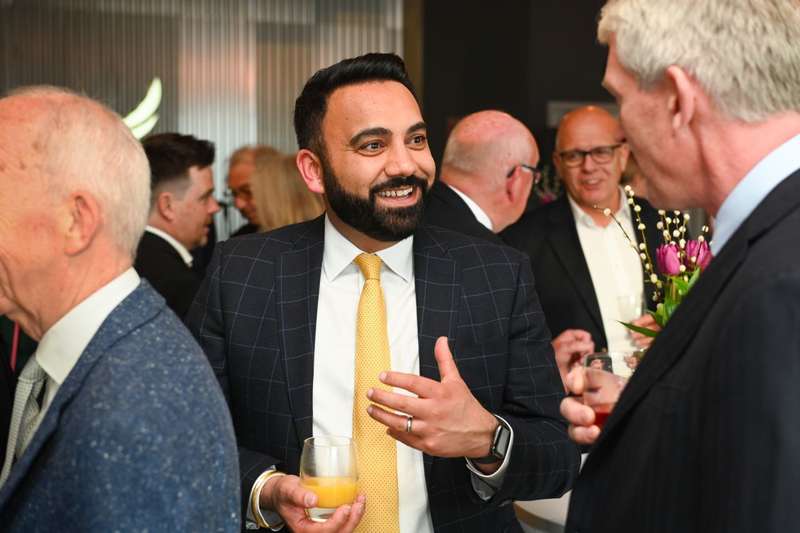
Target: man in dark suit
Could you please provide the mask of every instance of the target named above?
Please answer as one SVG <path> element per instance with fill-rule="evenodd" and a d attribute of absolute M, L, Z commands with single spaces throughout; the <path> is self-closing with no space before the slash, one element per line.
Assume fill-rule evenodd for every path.
<path fill-rule="evenodd" d="M 169 307 L 181 318 L 185 316 L 203 278 L 193 268 L 193 259 L 190 251 L 207 243 L 213 215 L 221 209 L 213 195 L 214 189 L 212 169 L 215 153 L 213 143 L 192 136 L 173 133 L 165 133 L 146 137 L 142 142 L 151 168 L 151 202 L 148 223 L 139 245 L 134 266 L 140 275 L 147 280 L 166 300 Z"/>
<path fill-rule="evenodd" d="M 0 521 L 3 531 L 190 531 L 235 531 L 239 530 L 237 465 L 234 433 L 225 400 L 199 346 L 154 290 L 131 269 L 132 257 L 143 229 L 149 202 L 149 171 L 143 149 L 117 115 L 92 100 L 52 87 L 26 89 L 0 101 L 0 262 L 0 310 L 40 343 L 19 374 L 0 479 Z"/>
<path fill-rule="evenodd" d="M 502 235 L 508 243 L 528 254 L 533 266 L 537 289 L 549 328 L 554 336 L 554 346 L 563 378 L 577 357 L 595 350 L 630 351 L 638 349 L 636 341 L 646 344 L 642 336 L 635 337 L 617 321 L 633 321 L 641 326 L 653 327 L 653 322 L 649 315 L 643 317 L 643 304 L 652 302 L 652 286 L 640 260 L 639 251 L 632 247 L 629 238 L 642 243 L 640 221 L 645 224 L 651 258 L 655 256 L 655 246 L 660 240 L 657 212 L 643 200 L 636 200 L 642 211 L 635 213 L 619 183 L 629 154 L 617 120 L 602 108 L 589 106 L 576 109 L 565 115 L 559 124 L 553 161 L 562 179 L 566 193 L 557 200 L 524 215 Z M 623 229 L 608 215 L 603 212 L 609 209 Z"/>
<path fill-rule="evenodd" d="M 797 529 L 797 481 L 800 477 L 800 430 L 795 422 L 800 401 L 800 335 L 796 324 L 800 311 L 800 92 L 800 6 L 789 1 L 725 2 L 718 0 L 677 0 L 672 2 L 620 0 L 606 4 L 599 23 L 599 39 L 610 46 L 604 84 L 618 100 L 625 134 L 648 182 L 648 193 L 655 206 L 700 207 L 715 217 L 714 257 L 636 369 L 600 434 L 592 410 L 570 397 L 562 403 L 562 411 L 572 423 L 571 434 L 578 442 L 595 443 L 574 489 L 567 527 L 569 532 L 783 532 Z M 582 369 L 574 369 L 567 379 L 572 392 L 581 394 L 584 381 Z"/>
<path fill-rule="evenodd" d="M 539 161 L 539 152 L 534 138 L 526 126 L 505 112 L 486 110 L 469 115 L 458 122 L 448 137 L 439 178 L 433 185 L 425 200 L 426 207 L 424 220 L 428 223 L 485 239 L 498 244 L 504 243 L 497 234 L 520 217 L 525 209 L 532 187 L 541 175 L 536 167 Z"/>
<path fill-rule="evenodd" d="M 296 161 L 310 191 L 326 195 L 327 214 L 316 220 L 223 243 L 187 319 L 204 348 L 229 398 L 240 448 L 243 494 L 248 513 L 262 528 L 284 520 L 293 531 L 374 531 L 401 533 L 521 531 L 509 501 L 557 496 L 567 489 L 577 467 L 577 451 L 565 439 L 555 408 L 563 393 L 526 258 L 510 248 L 420 223 L 423 197 L 436 173 L 421 114 L 401 58 L 390 54 L 369 54 L 322 69 L 308 81 L 295 105 L 295 127 L 300 148 Z M 303 441 L 313 435 L 354 435 L 359 452 L 359 490 L 367 495 L 339 508 L 325 525 L 312 524 L 303 512 L 318 501 L 296 478 Z M 381 300 L 374 313 L 361 314 L 360 307 L 376 295 L 368 282 L 379 281 Z M 363 348 L 377 337 L 383 345 L 366 355 Z M 380 459 L 368 460 L 379 449 L 386 451 Z"/>

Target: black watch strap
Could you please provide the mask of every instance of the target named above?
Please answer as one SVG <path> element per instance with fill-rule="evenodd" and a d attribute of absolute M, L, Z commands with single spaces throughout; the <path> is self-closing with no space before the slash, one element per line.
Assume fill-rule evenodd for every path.
<path fill-rule="evenodd" d="M 507 424 L 499 417 L 495 416 L 498 421 L 498 426 L 495 431 L 489 455 L 483 457 L 471 459 L 474 463 L 481 464 L 490 464 L 503 461 L 507 453 L 510 442 L 511 431 Z"/>

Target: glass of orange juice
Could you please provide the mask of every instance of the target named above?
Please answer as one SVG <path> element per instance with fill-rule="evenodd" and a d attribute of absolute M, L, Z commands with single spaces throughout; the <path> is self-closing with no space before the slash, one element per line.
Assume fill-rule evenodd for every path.
<path fill-rule="evenodd" d="M 350 438 L 339 436 L 316 436 L 305 439 L 300 462 L 300 477 L 302 486 L 314 492 L 318 497 L 317 506 L 306 510 L 310 519 L 316 522 L 323 522 L 330 518 L 338 507 L 355 502 L 357 491 L 357 455 L 354 441 Z"/>

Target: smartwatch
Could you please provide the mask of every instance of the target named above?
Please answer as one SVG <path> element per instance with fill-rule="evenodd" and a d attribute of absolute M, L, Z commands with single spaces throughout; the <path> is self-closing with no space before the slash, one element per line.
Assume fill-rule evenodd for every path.
<path fill-rule="evenodd" d="M 494 415 L 498 422 L 498 426 L 495 431 L 489 455 L 483 457 L 470 459 L 472 462 L 479 464 L 490 464 L 503 461 L 507 455 L 510 442 L 511 431 L 507 424 L 501 418 Z"/>

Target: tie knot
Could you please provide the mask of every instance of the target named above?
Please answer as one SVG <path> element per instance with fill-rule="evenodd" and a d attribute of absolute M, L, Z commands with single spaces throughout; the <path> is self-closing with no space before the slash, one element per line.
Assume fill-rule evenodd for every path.
<path fill-rule="evenodd" d="M 355 262 L 358 265 L 366 280 L 374 279 L 380 281 L 380 269 L 382 261 L 378 255 L 363 253 L 356 257 Z"/>
<path fill-rule="evenodd" d="M 36 360 L 35 355 L 32 355 L 27 362 L 19 376 L 19 380 L 31 383 L 35 383 L 43 380 L 46 376 L 44 369 L 40 366 Z"/>

